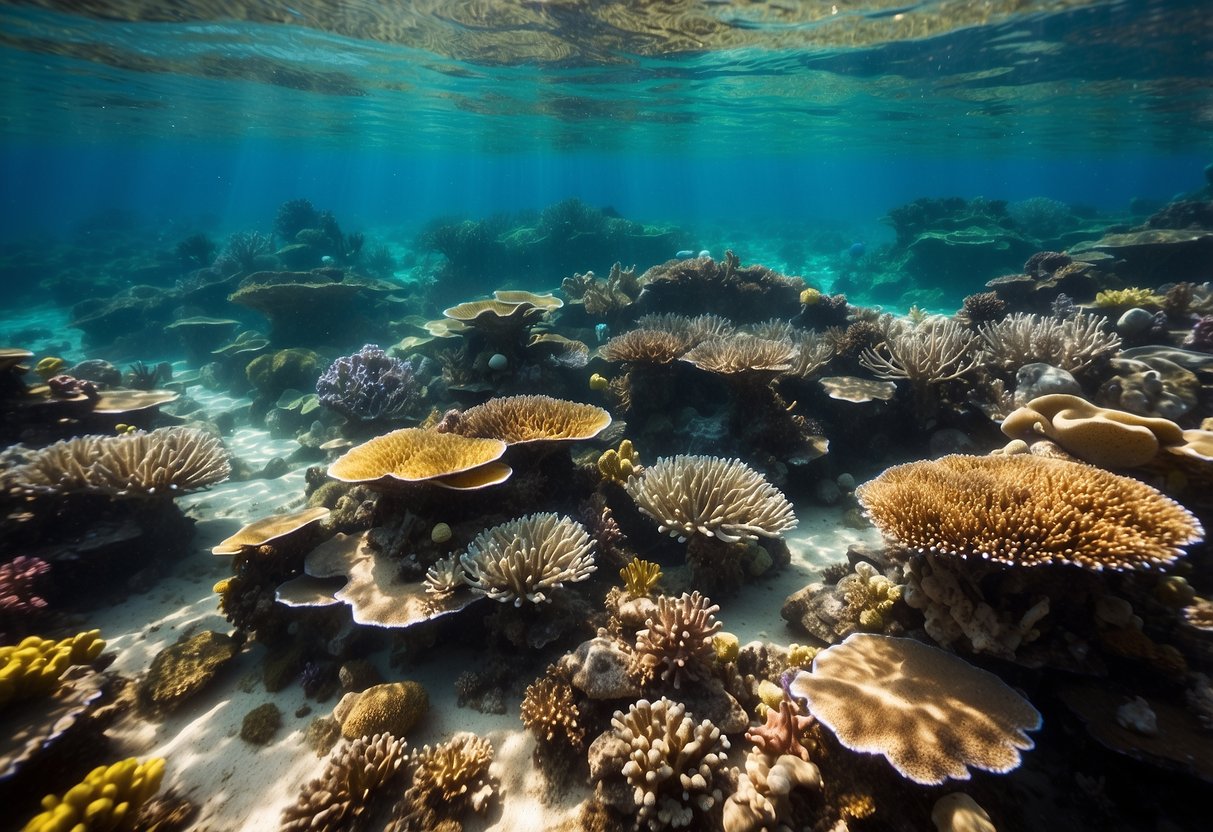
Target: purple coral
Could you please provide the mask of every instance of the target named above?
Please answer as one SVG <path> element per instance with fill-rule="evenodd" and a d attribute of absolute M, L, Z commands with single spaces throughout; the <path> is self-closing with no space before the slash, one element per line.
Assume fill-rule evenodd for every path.
<path fill-rule="evenodd" d="M 316 388 L 320 403 L 353 420 L 367 422 L 392 420 L 401 418 L 417 405 L 421 397 L 421 387 L 413 367 L 404 362 L 389 356 L 376 345 L 366 345 L 358 353 L 338 358 L 319 378 Z"/>
<path fill-rule="evenodd" d="M 47 602 L 40 594 L 40 587 L 50 570 L 50 565 L 38 557 L 18 556 L 10 562 L 0 565 L 0 628 L 11 636 L 18 630 L 23 632 L 27 629 L 24 625 L 30 622 L 33 616 L 46 608 Z"/>
<path fill-rule="evenodd" d="M 1213 315 L 1206 315 L 1201 318 L 1193 325 L 1192 329 L 1183 342 L 1183 347 L 1204 352 L 1213 352 Z"/>

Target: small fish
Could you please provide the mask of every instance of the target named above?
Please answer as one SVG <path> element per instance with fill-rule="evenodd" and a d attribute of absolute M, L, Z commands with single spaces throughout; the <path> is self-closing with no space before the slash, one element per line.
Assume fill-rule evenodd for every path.
<path fill-rule="evenodd" d="M 600 323 L 595 326 L 595 334 L 598 342 L 601 343 L 606 341 L 610 336 L 610 331 L 608 325 L 605 323 Z"/>
<path fill-rule="evenodd" d="M 854 259 L 859 259 L 866 253 L 866 247 L 864 243 L 857 241 L 850 246 L 848 250 L 849 255 Z"/>
<path fill-rule="evenodd" d="M 675 256 L 678 259 L 686 259 L 690 258 L 694 256 L 694 252 L 692 250 L 688 250 L 684 249 L 677 252 Z"/>
<path fill-rule="evenodd" d="M 325 255 L 321 257 L 321 263 L 325 266 L 331 266 L 335 263 L 335 259 L 329 255 Z"/>
<path fill-rule="evenodd" d="M 711 258 L 711 252 L 705 248 L 698 253 L 698 257 L 704 257 Z"/>

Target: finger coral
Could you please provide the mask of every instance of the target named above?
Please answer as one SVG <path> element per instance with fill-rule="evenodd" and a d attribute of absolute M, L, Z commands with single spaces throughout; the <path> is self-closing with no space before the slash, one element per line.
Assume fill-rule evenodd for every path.
<path fill-rule="evenodd" d="M 758 535 L 776 537 L 798 525 L 790 502 L 760 474 L 739 460 L 692 455 L 681 455 L 662 459 L 625 483 L 625 488 L 640 510 L 658 523 L 659 530 L 684 541 L 693 534 L 715 537 L 727 543 L 756 539 Z"/>
<path fill-rule="evenodd" d="M 574 520 L 552 513 L 537 513 L 486 529 L 473 539 L 461 559 L 470 586 L 487 597 L 519 607 L 525 602 L 536 604 L 550 601 L 550 593 L 568 583 L 586 580 L 595 569 L 593 552 L 594 542 L 582 526 Z"/>
<path fill-rule="evenodd" d="M 715 657 L 713 637 L 721 628 L 721 623 L 714 618 L 720 608 L 695 591 L 677 598 L 661 595 L 657 600 L 656 616 L 645 621 L 645 627 L 636 633 L 635 658 L 638 667 L 645 676 L 659 675 L 662 681 L 672 684 L 675 689 L 681 688 L 683 682 L 701 680 L 708 676 Z"/>
<path fill-rule="evenodd" d="M 355 827 L 372 808 L 373 798 L 388 790 L 401 773 L 406 758 L 404 741 L 387 734 L 379 734 L 369 737 L 361 737 L 334 752 L 320 777 L 308 782 L 293 805 L 284 810 L 280 827 L 283 832 L 342 832 Z"/>
<path fill-rule="evenodd" d="M 1096 570 L 1161 567 L 1183 555 L 1183 546 L 1202 540 L 1203 530 L 1196 518 L 1179 504 L 1144 483 L 1083 464 L 1029 455 L 973 457 L 953 454 L 939 459 L 894 466 L 855 491 L 869 517 L 887 538 L 915 552 L 958 556 L 1012 565 L 1073 564 Z"/>
<path fill-rule="evenodd" d="M 58 641 L 31 636 L 14 645 L 0 647 L 0 709 L 12 701 L 49 693 L 57 687 L 60 679 L 70 666 L 92 663 L 105 648 L 106 642 L 100 638 L 100 630 L 92 630 Z"/>
<path fill-rule="evenodd" d="M 599 458 L 597 464 L 598 469 L 604 478 L 622 484 L 640 471 L 639 455 L 635 450 L 632 442 L 628 439 L 623 439 L 618 449 L 607 449 Z"/>
<path fill-rule="evenodd" d="M 131 758 L 109 766 L 98 766 L 85 779 L 62 796 L 49 795 L 41 801 L 45 811 L 31 819 L 23 828 L 23 832 L 86 832 L 90 830 L 136 830 L 140 808 L 159 790 L 165 766 L 164 758 L 154 758 L 143 763 Z"/>
<path fill-rule="evenodd" d="M 463 412 L 454 431 L 464 436 L 501 440 L 510 445 L 541 441 L 580 440 L 593 438 L 611 424 L 611 415 L 601 407 L 559 399 L 544 395 L 520 395 L 505 397 L 497 397 Z"/>
<path fill-rule="evenodd" d="M 356 353 L 338 358 L 320 376 L 316 384 L 316 393 L 321 404 L 354 421 L 365 422 L 399 419 L 415 408 L 421 400 L 422 384 L 417 380 L 413 367 L 398 359 L 390 357 L 376 345 L 368 344 Z"/>
<path fill-rule="evenodd" d="M 468 733 L 459 733 L 448 741 L 433 747 L 427 746 L 415 753 L 411 762 L 411 784 L 394 810 L 395 819 L 387 828 L 387 832 L 422 832 L 438 828 L 444 822 L 458 819 L 468 808 L 480 813 L 487 806 L 496 789 L 488 773 L 493 757 L 493 748 L 487 739 Z"/>
<path fill-rule="evenodd" d="M 729 741 L 708 719 L 696 724 L 683 705 L 664 698 L 651 702 L 640 699 L 625 712 L 616 711 L 612 719 L 612 729 L 595 741 L 599 754 L 591 749 L 592 775 L 601 781 L 613 773 L 602 769 L 620 760 L 623 764 L 618 770 L 631 788 L 637 824 L 652 830 L 695 827 L 696 818 L 708 813 L 723 797 L 716 778 L 723 775 Z"/>
<path fill-rule="evenodd" d="M 1019 766 L 1022 752 L 1035 746 L 1026 733 L 1040 728 L 1042 718 L 1033 706 L 993 674 L 975 667 L 950 653 L 911 639 L 856 633 L 838 645 L 822 650 L 814 660 L 812 672 L 799 672 L 788 686 L 792 695 L 807 700 L 809 712 L 834 733 L 845 748 L 862 753 L 882 754 L 902 776 L 919 784 L 936 785 L 948 779 L 969 779 L 970 767 L 1002 774 Z"/>
<path fill-rule="evenodd" d="M 550 744 L 558 741 L 574 748 L 580 748 L 584 740 L 585 730 L 579 720 L 580 715 L 570 683 L 558 666 L 552 664 L 545 674 L 527 687 L 521 706 L 521 719 L 525 726 L 539 741 Z"/>
<path fill-rule="evenodd" d="M 194 428 L 174 427 L 114 436 L 84 436 L 58 442 L 33 453 L 27 463 L 8 472 L 7 479 L 20 491 L 43 493 L 96 493 L 120 497 L 150 497 L 188 492 L 223 481 L 230 475 L 229 459 L 221 440 L 210 432 Z"/>

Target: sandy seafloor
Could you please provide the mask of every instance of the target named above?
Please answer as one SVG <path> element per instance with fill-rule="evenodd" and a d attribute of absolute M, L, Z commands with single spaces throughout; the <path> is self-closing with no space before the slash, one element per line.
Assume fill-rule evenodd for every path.
<path fill-rule="evenodd" d="M 253 641 L 201 692 L 160 722 L 134 711 L 110 729 L 116 758 L 164 756 L 168 762 L 162 793 L 172 790 L 200 807 L 192 828 L 212 832 L 277 828 L 283 807 L 294 801 L 302 783 L 321 774 L 325 761 L 306 744 L 304 734 L 311 721 L 330 712 L 340 694 L 320 703 L 306 698 L 298 683 L 271 694 L 262 685 L 263 646 Z M 211 555 L 210 548 L 248 522 L 304 506 L 304 463 L 278 479 L 227 483 L 177 499 L 178 506 L 197 523 L 188 553 L 151 589 L 90 613 L 87 626 L 100 629 L 115 659 L 112 669 L 132 678 L 145 672 L 156 654 L 183 635 L 207 629 L 230 633 L 231 627 L 218 610 L 213 584 L 230 574 L 230 558 Z M 500 782 L 499 798 L 483 819 L 467 816 L 466 829 L 511 830 L 530 827 L 552 827 L 574 819 L 591 789 L 573 787 L 554 799 L 532 761 L 534 743 L 518 716 L 519 698 L 507 700 L 507 713 L 498 716 L 456 706 L 454 682 L 460 673 L 478 664 L 473 651 L 461 648 L 428 651 L 402 672 L 388 667 L 384 656 L 372 656 L 386 680 L 412 679 L 426 686 L 432 708 L 407 738 L 410 749 L 444 741 L 460 730 L 488 737 L 496 750 L 491 772 Z M 721 601 L 717 619 L 744 644 L 757 638 L 786 644 L 803 639 L 787 628 L 779 613 L 786 596 L 817 579 L 821 566 L 843 559 L 851 543 L 879 543 L 877 531 L 848 529 L 842 522 L 843 508 L 797 506 L 799 527 L 787 537 L 792 564 L 743 588 L 736 596 Z M 257 470 L 274 456 L 286 457 L 299 446 L 293 439 L 275 439 L 263 431 L 245 427 L 224 438 L 230 452 Z M 238 737 L 245 713 L 266 702 L 274 702 L 283 714 L 283 726 L 269 745 L 256 747 Z M 233 408 L 239 401 L 193 388 L 188 392 L 211 413 Z M 304 704 L 312 709 L 305 717 L 294 716 Z"/>

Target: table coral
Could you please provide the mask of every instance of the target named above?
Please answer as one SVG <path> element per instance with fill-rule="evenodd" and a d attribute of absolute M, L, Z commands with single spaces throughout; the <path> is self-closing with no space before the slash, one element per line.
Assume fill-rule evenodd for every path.
<path fill-rule="evenodd" d="M 239 647 L 235 640 L 226 635 L 212 631 L 203 631 L 193 636 L 182 636 L 177 642 L 158 653 L 152 661 L 146 677 L 140 685 L 139 692 L 144 701 L 153 707 L 167 709 L 175 708 L 204 687 L 238 652 Z"/>
<path fill-rule="evenodd" d="M 154 758 L 140 764 L 134 757 L 109 766 L 99 766 L 88 774 L 84 780 L 60 797 L 49 795 L 42 800 L 45 811 L 31 819 L 23 828 L 23 832 L 88 832 L 92 830 L 136 830 L 140 808 L 159 790 L 165 766 L 164 758 Z"/>

